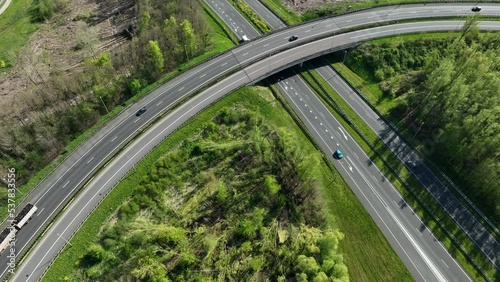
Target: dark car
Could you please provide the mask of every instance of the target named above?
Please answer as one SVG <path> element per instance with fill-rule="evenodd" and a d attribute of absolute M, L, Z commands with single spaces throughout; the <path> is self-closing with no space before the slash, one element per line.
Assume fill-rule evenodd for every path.
<path fill-rule="evenodd" d="M 343 155 L 340 150 L 337 149 L 334 153 L 335 154 L 333 154 L 336 159 L 342 159 L 343 157 Z"/>
<path fill-rule="evenodd" d="M 481 11 L 481 7 L 477 6 L 475 6 L 471 9 L 473 12 L 477 12 Z"/>
<path fill-rule="evenodd" d="M 136 114 L 136 116 L 140 116 L 141 115 L 145 112 L 146 112 L 146 107 L 143 107 L 140 109 L 139 110 Z"/>
<path fill-rule="evenodd" d="M 290 43 L 292 41 L 294 41 L 298 39 L 298 36 L 296 35 L 292 35 L 289 39 Z"/>
<path fill-rule="evenodd" d="M 417 165 L 415 161 L 411 160 L 407 160 L 406 163 L 407 165 L 413 167 L 414 169 Z"/>

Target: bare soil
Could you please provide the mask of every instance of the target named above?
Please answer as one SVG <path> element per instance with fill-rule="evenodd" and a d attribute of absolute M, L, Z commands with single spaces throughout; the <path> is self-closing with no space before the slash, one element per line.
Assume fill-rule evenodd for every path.
<path fill-rule="evenodd" d="M 39 30 L 32 35 L 28 43 L 20 52 L 12 69 L 5 73 L 0 73 L 0 120 L 10 119 L 17 117 L 26 120 L 37 113 L 33 113 L 33 105 L 39 104 L 35 89 L 44 85 L 49 79 L 62 74 L 70 76 L 78 74 L 84 59 L 114 48 L 126 42 L 123 32 L 132 22 L 134 18 L 134 6 L 131 0 L 120 1 L 112 0 L 71 0 L 49 21 L 41 26 Z"/>
<path fill-rule="evenodd" d="M 300 15 L 306 11 L 312 9 L 317 8 L 325 4 L 343 2 L 342 0 L 282 0 L 284 4 L 296 13 Z"/>

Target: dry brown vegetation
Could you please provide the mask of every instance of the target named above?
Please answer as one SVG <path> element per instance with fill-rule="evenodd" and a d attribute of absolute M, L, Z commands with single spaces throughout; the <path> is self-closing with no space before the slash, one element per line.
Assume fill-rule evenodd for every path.
<path fill-rule="evenodd" d="M 75 0 L 66 4 L 63 10 L 52 19 L 44 24 L 30 39 L 29 43 L 23 48 L 9 72 L 0 74 L 0 120 L 4 121 L 21 120 L 27 122 L 39 114 L 37 110 L 45 110 L 52 107 L 57 107 L 57 98 L 48 93 L 40 93 L 39 88 L 52 79 L 68 79 L 79 72 L 84 58 L 95 55 L 106 50 L 111 50 L 124 42 L 123 30 L 132 23 L 134 15 L 133 1 L 119 1 L 107 0 L 101 1 Z M 50 102 L 45 107 L 43 101 Z"/>
<path fill-rule="evenodd" d="M 299 15 L 308 10 L 309 10 L 323 6 L 324 4 L 331 3 L 342 2 L 344 1 L 326 0 L 283 0 L 283 3 L 288 7 Z"/>
<path fill-rule="evenodd" d="M 205 52 L 213 32 L 205 21 L 200 3 L 196 0 L 153 0 L 149 1 L 137 0 L 118 1 L 114 0 L 95 1 L 87 0 L 72 0 L 64 3 L 60 1 L 52 14 L 31 37 L 28 43 L 14 60 L 10 60 L 10 69 L 0 75 L 0 170 L 14 166 L 18 172 L 19 182 L 23 183 L 35 172 L 59 155 L 68 142 L 97 122 L 100 116 L 106 112 L 103 103 L 110 109 L 126 100 L 149 84 L 186 61 L 185 50 L 191 58 Z"/>

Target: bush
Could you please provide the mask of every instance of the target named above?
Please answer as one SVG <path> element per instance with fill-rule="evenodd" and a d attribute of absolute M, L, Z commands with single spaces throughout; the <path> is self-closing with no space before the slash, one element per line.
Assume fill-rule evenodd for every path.
<path fill-rule="evenodd" d="M 58 11 L 63 8 L 64 4 L 64 0 L 35 0 L 32 10 L 30 11 L 31 13 L 32 19 L 35 21 L 44 21 L 49 19 L 53 16 L 56 11 Z"/>

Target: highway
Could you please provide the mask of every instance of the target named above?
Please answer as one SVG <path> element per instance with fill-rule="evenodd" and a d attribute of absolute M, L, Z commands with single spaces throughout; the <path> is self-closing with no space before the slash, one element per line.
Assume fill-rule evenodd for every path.
<path fill-rule="evenodd" d="M 249 81 L 256 81 L 305 58 L 310 58 L 330 51 L 336 48 L 344 48 L 362 40 L 368 35 L 379 36 L 394 34 L 399 28 L 401 32 L 425 31 L 439 29 L 447 30 L 459 27 L 459 22 L 406 24 L 360 31 L 320 40 L 313 44 L 299 45 L 309 40 L 333 34 L 341 30 L 335 27 L 333 19 L 324 20 L 306 24 L 266 36 L 246 44 L 204 63 L 163 85 L 140 102 L 127 109 L 79 148 L 42 184 L 40 189 L 31 194 L 31 199 L 39 208 L 39 214 L 18 234 L 16 244 L 18 251 L 22 251 L 49 216 L 53 214 L 60 204 L 65 199 L 83 183 L 118 150 L 121 146 L 174 103 L 210 84 L 224 75 L 245 67 L 243 72 Z M 50 243 L 46 241 L 27 258 L 28 262 L 17 273 L 28 266 L 33 267 L 31 259 L 38 262 L 43 260 L 41 254 Z M 43 237 L 58 243 L 64 243 L 63 239 L 69 236 L 73 231 L 69 229 L 59 234 L 63 237 L 49 236 L 54 227 Z M 134 113 L 144 104 L 149 110 L 139 118 Z M 300 34 L 300 39 L 293 43 L 286 42 L 291 34 Z M 498 23 L 485 23 L 482 28 L 498 29 Z M 75 215 L 68 209 L 61 219 L 64 223 L 64 217 Z M 0 258 L 1 265 L 7 265 L 5 253 Z M 26 278 L 18 275 L 19 281 L 32 280 L 31 276 Z M 297 46 L 292 52 L 283 50 L 293 46 Z M 0 273 L 4 276 L 8 268 Z M 41 264 L 46 267 L 48 261 Z M 52 249 L 59 249 L 55 244 Z M 240 80 L 243 85 L 246 80 Z M 496 6 L 497 14 L 500 9 Z M 235 74 L 242 74 L 240 70 Z M 132 158 L 127 162 L 133 162 Z M 44 259 L 50 259 L 46 255 Z"/>
<path fill-rule="evenodd" d="M 322 149 L 330 158 L 344 179 L 349 185 L 365 208 L 370 214 L 394 249 L 409 270 L 416 281 L 472 281 L 468 276 L 437 240 L 406 203 L 398 192 L 359 146 L 344 127 L 337 121 L 309 87 L 301 80 L 292 78 L 297 76 L 289 71 L 283 74 L 291 78 L 279 81 L 278 85 L 287 99 Z M 343 152 L 344 158 L 340 160 L 334 160 L 333 153 L 337 148 Z"/>
<path fill-rule="evenodd" d="M 217 15 L 226 22 L 226 24 L 241 41 L 244 34 L 249 38 L 254 38 L 260 35 L 258 31 L 247 21 L 241 15 L 230 3 L 226 1 L 212 0 L 204 0 Z"/>
<path fill-rule="evenodd" d="M 373 218 L 379 218 L 385 224 L 379 224 L 386 237 L 394 239 L 392 245 L 409 270 L 417 280 L 429 281 L 429 277 L 424 277 L 421 273 L 432 274 L 434 269 L 440 269 L 448 275 L 434 274 L 433 279 L 452 281 L 465 281 L 469 278 L 453 258 L 446 251 L 436 255 L 433 235 L 422 238 L 416 234 L 422 235 L 426 229 L 420 219 L 411 223 L 407 220 L 406 226 L 399 229 L 395 226 L 388 228 L 386 222 L 392 223 L 413 217 L 413 211 L 394 216 L 392 212 L 393 221 L 388 220 L 390 216 L 381 217 L 382 207 L 375 208 L 372 201 L 362 202 L 366 210 L 370 210 Z M 327 155 L 332 156 L 334 149 L 324 143 L 324 140 L 333 141 L 338 137 L 330 133 L 332 128 L 338 128 L 343 132 L 340 125 L 331 115 L 326 116 L 322 113 L 327 110 L 320 101 L 301 78 L 297 75 L 289 75 L 281 80 L 279 84 L 288 102 L 293 105 L 296 112 L 303 122 L 308 125 L 309 132 L 318 134 L 314 139 L 320 144 Z M 316 71 L 335 89 L 341 89 L 342 97 L 349 103 L 355 102 L 357 107 L 351 106 L 370 126 L 404 163 L 404 159 L 409 158 L 416 160 L 416 154 L 401 140 L 397 136 L 355 92 L 328 66 L 316 66 Z M 438 198 L 447 212 L 451 215 L 458 210 L 462 212 L 469 213 L 446 188 L 441 182 L 434 184 L 434 174 L 422 163 L 418 168 L 409 168 L 414 173 L 419 169 L 424 171 L 415 175 L 426 188 L 441 184 L 438 189 L 429 189 L 430 192 L 440 193 Z M 460 226 L 464 226 L 468 230 L 475 231 L 471 237 L 479 247 L 483 247 L 490 251 L 484 255 L 490 258 L 498 243 L 494 239 L 472 215 L 460 217 L 463 222 L 458 222 Z M 283 22 L 257 0 L 245 0 L 254 10 L 274 30 L 284 26 Z M 402 196 L 398 194 L 392 198 L 383 192 L 388 190 L 374 177 L 375 183 L 368 184 L 377 195 L 382 194 L 381 201 L 394 202 L 394 203 L 402 201 Z M 373 180 L 364 176 L 362 172 L 358 172 L 362 177 L 343 174 L 344 180 L 349 176 L 352 181 L 350 187 L 367 187 L 364 182 Z M 358 158 L 354 161 L 362 168 L 369 169 L 372 165 L 367 156 L 362 160 Z M 231 20 L 240 23 L 244 30 L 245 18 L 235 15 Z M 378 199 L 368 192 L 357 194 L 359 200 L 369 194 L 372 199 Z M 432 259 L 423 260 L 433 264 L 418 262 L 418 258 L 424 258 L 432 253 Z M 413 247 L 401 248 L 401 240 L 404 246 L 412 246 L 411 241 L 422 240 Z M 407 237 L 394 234 L 401 230 L 411 230 L 405 233 Z M 316 111 L 315 120 L 305 115 L 308 110 L 311 114 Z M 227 0 L 210 0 L 217 1 L 219 7 L 224 6 Z M 304 104 L 306 108 L 308 103 L 313 104 L 307 109 L 301 109 L 297 105 Z M 295 95 L 288 95 L 289 87 L 293 86 Z M 451 273 L 448 265 L 458 266 Z M 446 209 L 451 201 L 454 211 Z M 324 132 L 322 127 L 329 125 L 330 129 Z M 340 141 L 336 141 L 337 148 L 339 148 Z M 317 116 L 319 111 L 322 116 Z M 340 136 L 339 131 L 334 131 Z M 338 170 L 343 170 L 337 165 Z M 396 191 L 391 185 L 392 190 Z M 351 139 L 351 143 L 355 142 Z"/>
<path fill-rule="evenodd" d="M 267 76 L 273 74 L 273 70 L 281 70 L 305 58 L 331 51 L 329 50 L 338 43 L 341 49 L 354 43 L 350 39 L 366 32 L 375 32 L 381 35 L 388 35 L 397 32 L 405 33 L 414 31 L 445 30 L 456 28 L 460 22 L 442 22 L 436 21 L 394 25 L 355 32 L 322 39 L 281 52 L 271 56 L 251 55 L 260 58 L 256 62 L 236 72 L 226 79 L 199 94 L 188 104 L 182 106 L 181 110 L 217 94 L 225 95 L 239 86 L 258 81 Z M 97 158 L 102 159 L 106 155 L 96 155 L 92 150 L 106 146 L 109 150 L 115 146 L 117 139 L 115 133 L 117 128 L 127 127 L 134 131 L 147 121 L 162 112 L 168 103 L 177 99 L 166 100 L 166 93 L 181 97 L 180 93 L 190 93 L 203 82 L 199 80 L 210 76 L 216 76 L 222 71 L 215 66 L 223 65 L 231 69 L 226 62 L 231 61 L 230 57 L 234 54 L 234 49 L 231 56 L 223 55 L 197 67 L 169 82 L 147 97 L 144 101 L 127 110 L 114 121 L 122 127 L 111 124 L 102 129 L 99 133 L 94 144 L 85 145 L 84 154 L 77 157 L 74 166 L 81 165 L 80 172 L 84 173 L 97 166 L 93 162 Z M 76 215 L 89 213 L 93 209 L 92 205 L 76 205 L 74 201 L 44 235 L 44 239 L 29 255 L 17 270 L 13 281 L 37 281 L 39 276 L 55 257 L 49 254 L 55 250 L 60 250 L 66 243 L 66 239 L 71 237 L 75 229 L 71 227 L 77 224 Z M 110 188 L 118 182 L 126 173 L 131 166 L 144 156 L 146 152 L 141 150 L 141 154 L 135 153 L 127 158 L 123 154 L 115 160 L 108 164 L 105 177 L 110 179 L 103 187 L 93 181 L 86 186 L 94 199 L 102 198 Z M 47 206 L 41 206 L 41 200 L 36 202 L 40 211 L 27 226 L 19 232 L 17 245 L 24 247 L 29 238 L 48 215 Z M 500 22 L 483 22 L 479 27 L 491 30 L 500 30 Z M 148 105 L 148 111 L 139 118 L 135 116 L 135 112 L 143 105 Z M 189 111 L 187 116 L 180 111 L 174 111 L 170 113 L 178 118 L 188 118 L 195 111 Z M 158 138 L 152 141 L 141 141 L 139 146 L 153 146 L 162 140 Z M 54 198 L 64 196 L 65 189 L 59 189 L 57 193 L 52 193 L 50 198 Z M 117 166 L 124 158 L 128 159 L 123 167 Z M 63 183 L 64 173 L 56 183 Z M 218 92 L 216 87 L 220 87 L 225 92 Z M 5 252 L 2 256 L 6 264 Z M 6 268 L 3 275 L 9 270 Z M 110 126 L 111 130 L 106 129 Z"/>
<path fill-rule="evenodd" d="M 464 231 L 489 260 L 493 264 L 498 268 L 500 267 L 500 246 L 497 240 L 483 226 L 459 201 L 434 174 L 431 170 L 409 146 L 394 132 L 392 128 L 367 105 L 330 66 L 321 65 L 320 60 L 315 60 L 313 64 L 320 74 L 329 84 L 357 113 L 364 121 L 379 137 L 402 162 L 406 164 L 407 168 L 429 193 L 440 203 L 443 208 Z M 415 166 L 407 164 L 410 160 Z"/>
<path fill-rule="evenodd" d="M 286 27 L 286 24 L 281 21 L 281 19 L 280 19 L 258 0 L 245 0 L 246 3 L 263 19 L 272 30 L 275 30 Z"/>

